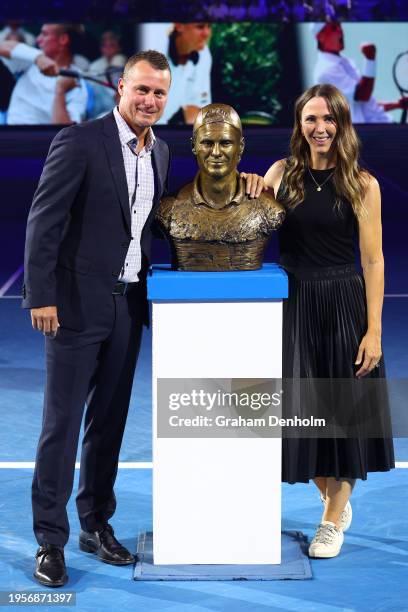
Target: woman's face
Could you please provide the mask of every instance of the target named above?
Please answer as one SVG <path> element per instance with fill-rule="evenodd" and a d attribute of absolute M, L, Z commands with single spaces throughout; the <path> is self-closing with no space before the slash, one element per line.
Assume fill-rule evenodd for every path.
<path fill-rule="evenodd" d="M 337 127 L 334 118 L 329 109 L 325 98 L 321 97 L 312 97 L 305 105 L 302 110 L 301 117 L 301 129 L 302 133 L 310 147 L 311 154 L 327 154 L 332 146 L 337 132 Z"/>

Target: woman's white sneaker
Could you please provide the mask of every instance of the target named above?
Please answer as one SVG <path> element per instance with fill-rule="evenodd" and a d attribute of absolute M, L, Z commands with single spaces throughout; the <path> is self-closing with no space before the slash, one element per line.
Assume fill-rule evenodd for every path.
<path fill-rule="evenodd" d="M 344 539 L 343 532 L 333 523 L 329 521 L 323 521 L 318 527 L 315 535 L 309 547 L 309 557 L 320 558 L 331 558 L 337 556 L 341 549 Z"/>
<path fill-rule="evenodd" d="M 350 501 L 348 501 L 344 509 L 341 514 L 340 519 L 340 527 L 343 532 L 346 532 L 349 528 L 351 524 L 352 520 L 352 507 Z M 326 499 L 322 496 L 324 495 L 320 495 L 321 502 L 325 505 L 326 503 Z"/>

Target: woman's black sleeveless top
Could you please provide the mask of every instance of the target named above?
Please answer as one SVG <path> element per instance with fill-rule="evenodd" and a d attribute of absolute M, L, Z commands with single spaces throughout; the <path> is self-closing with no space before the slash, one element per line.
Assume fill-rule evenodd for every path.
<path fill-rule="evenodd" d="M 355 263 L 356 241 L 358 227 L 354 213 L 350 204 L 347 200 L 343 199 L 339 208 L 335 204 L 335 192 L 332 177 L 327 181 L 319 192 L 308 171 L 306 171 L 304 179 L 305 189 L 305 199 L 293 209 L 287 209 L 286 218 L 279 231 L 280 264 L 288 269 L 301 268 L 339 266 Z M 320 186 L 334 170 L 327 170 L 312 170 L 313 176 Z M 278 197 L 282 192 L 282 183 L 278 192 Z"/>

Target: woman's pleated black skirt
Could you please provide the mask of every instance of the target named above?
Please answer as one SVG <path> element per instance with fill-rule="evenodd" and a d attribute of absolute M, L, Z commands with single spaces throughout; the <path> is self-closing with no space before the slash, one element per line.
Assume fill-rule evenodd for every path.
<path fill-rule="evenodd" d="M 353 265 L 329 268 L 310 268 L 292 271 L 287 270 L 289 278 L 289 297 L 283 304 L 283 359 L 282 370 L 284 379 L 355 379 L 356 368 L 355 363 L 359 345 L 367 329 L 367 315 L 364 281 Z M 289 483 L 306 482 L 315 477 L 328 477 L 356 479 L 366 479 L 369 471 L 388 471 L 394 467 L 394 455 L 390 428 L 385 427 L 374 437 L 349 437 L 324 438 L 286 437 L 284 431 L 282 441 L 282 480 Z M 372 393 L 370 400 L 370 410 L 376 412 L 375 401 L 379 403 L 378 408 L 384 415 L 384 397 Z M 385 376 L 384 358 L 368 377 L 384 380 Z M 342 406 L 336 406 L 336 410 L 342 410 Z"/>

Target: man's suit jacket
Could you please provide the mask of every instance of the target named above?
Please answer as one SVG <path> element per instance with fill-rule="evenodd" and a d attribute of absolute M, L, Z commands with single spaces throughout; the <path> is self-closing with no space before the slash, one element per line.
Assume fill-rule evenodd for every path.
<path fill-rule="evenodd" d="M 57 134 L 52 143 L 28 217 L 25 254 L 25 269 L 23 291 L 23 308 L 31 308 L 57 305 L 60 325 L 76 330 L 85 328 L 88 310 L 100 308 L 110 297 L 121 270 L 131 239 L 131 217 L 126 176 L 117 126 L 114 117 L 111 113 L 101 119 L 65 128 Z M 164 141 L 157 139 L 152 154 L 155 182 L 153 206 L 143 229 L 141 238 L 142 268 L 139 276 L 144 288 L 150 257 L 152 229 L 156 209 L 166 187 L 169 167 L 169 149 Z M 148 319 L 146 306 L 143 319 L 146 324 Z"/>

